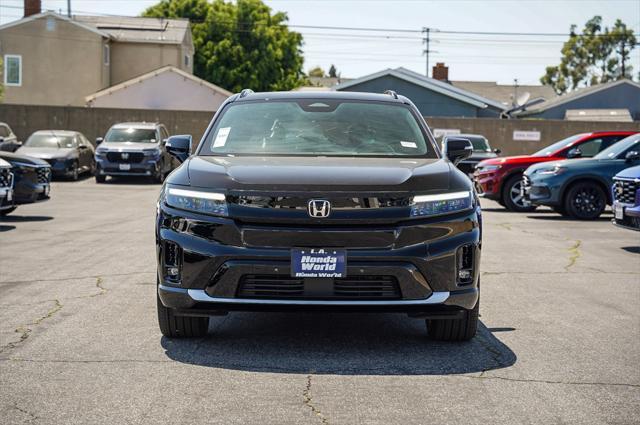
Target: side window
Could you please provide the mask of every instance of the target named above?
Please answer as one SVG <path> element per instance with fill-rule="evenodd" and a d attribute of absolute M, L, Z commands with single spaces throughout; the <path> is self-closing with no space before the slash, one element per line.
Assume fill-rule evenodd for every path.
<path fill-rule="evenodd" d="M 616 158 L 620 159 L 624 159 L 629 152 L 634 151 L 640 151 L 640 141 L 637 141 L 634 143 L 623 152 Z"/>
<path fill-rule="evenodd" d="M 7 127 L 2 125 L 0 125 L 0 137 L 9 137 L 9 131 Z"/>
<path fill-rule="evenodd" d="M 167 131 L 165 127 L 161 127 L 161 134 L 162 140 L 167 139 L 169 136 Z"/>
<path fill-rule="evenodd" d="M 7 86 L 22 86 L 22 57 L 19 55 L 12 55 L 6 54 L 4 57 L 4 84 Z"/>
<path fill-rule="evenodd" d="M 602 138 L 596 138 L 598 139 L 593 139 L 583 143 L 578 146 L 580 150 L 583 157 L 592 157 L 602 150 L 603 140 Z"/>
<path fill-rule="evenodd" d="M 601 147 L 601 151 L 609 147 L 619 141 L 627 137 L 628 136 L 619 135 L 615 135 L 617 136 L 609 136 L 603 137 L 603 142 Z"/>

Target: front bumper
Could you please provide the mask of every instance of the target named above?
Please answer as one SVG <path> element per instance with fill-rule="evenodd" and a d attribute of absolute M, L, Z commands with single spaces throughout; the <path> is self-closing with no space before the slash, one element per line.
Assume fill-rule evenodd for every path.
<path fill-rule="evenodd" d="M 96 156 L 96 171 L 99 175 L 108 176 L 153 176 L 159 172 L 159 159 L 156 158 L 146 159 L 140 162 L 113 162 Z"/>
<path fill-rule="evenodd" d="M 476 190 L 479 196 L 490 199 L 495 200 L 500 200 L 500 182 L 501 180 L 499 174 L 496 172 L 483 172 L 481 173 L 476 170 L 474 174 L 473 173 L 473 178 Z"/>
<path fill-rule="evenodd" d="M 10 187 L 4 187 L 0 188 L 0 211 L 11 208 L 14 206 L 13 199 L 13 189 Z"/>
<path fill-rule="evenodd" d="M 305 247 L 314 243 L 312 237 L 319 241 L 327 241 L 327 233 L 335 240 L 346 241 L 344 247 L 347 251 L 347 280 L 373 280 L 377 277 L 387 277 L 398 283 L 398 297 L 379 299 L 372 297 L 338 297 L 331 295 L 341 279 L 300 279 L 300 293 L 296 297 L 286 296 L 253 297 L 242 292 L 244 279 L 248 276 L 256 277 L 265 276 L 272 282 L 290 282 L 291 250 L 285 247 L 253 246 L 255 239 L 246 237 L 256 232 L 255 226 L 235 222 L 230 219 L 200 216 L 160 205 L 157 224 L 158 292 L 162 304 L 185 315 L 207 315 L 232 310 L 269 310 L 310 309 L 393 311 L 417 313 L 457 311 L 474 307 L 478 299 L 478 283 L 481 241 L 479 210 L 430 219 L 410 220 L 393 226 L 394 241 L 390 246 L 350 248 L 348 244 L 355 230 L 351 228 L 329 228 L 291 229 L 284 226 L 272 226 L 264 231 L 276 239 L 278 234 L 285 235 L 292 240 L 306 240 Z M 473 274 L 470 280 L 460 284 L 457 271 L 459 251 L 464 245 L 473 252 Z M 179 279 L 167 275 L 166 255 L 171 250 L 177 250 Z M 370 232 L 387 231 L 389 226 L 371 225 Z M 293 235 L 296 231 L 306 236 Z M 322 247 L 321 242 L 311 246 Z"/>
<path fill-rule="evenodd" d="M 640 204 L 621 203 L 617 201 L 614 201 L 612 208 L 614 212 L 614 218 L 612 219 L 612 223 L 620 227 L 633 230 L 640 231 Z"/>
<path fill-rule="evenodd" d="M 563 179 L 555 176 L 546 176 L 542 178 L 535 174 L 529 175 L 525 173 L 523 177 L 522 193 L 525 199 L 535 205 L 557 206 L 562 204 L 562 200 L 560 197 Z"/>

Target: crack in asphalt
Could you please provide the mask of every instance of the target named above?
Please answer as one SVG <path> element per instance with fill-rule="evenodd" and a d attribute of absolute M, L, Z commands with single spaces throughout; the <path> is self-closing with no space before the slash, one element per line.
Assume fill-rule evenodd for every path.
<path fill-rule="evenodd" d="M 329 422 L 325 415 L 317 408 L 313 402 L 313 399 L 311 395 L 312 375 L 307 375 L 307 382 L 304 390 L 303 391 L 303 403 L 310 409 L 312 413 L 320 419 L 322 424 L 329 424 Z"/>
<path fill-rule="evenodd" d="M 103 295 L 108 291 L 103 285 L 103 279 L 101 276 L 97 276 L 99 277 L 96 277 L 96 282 L 95 286 L 101 291 L 97 293 L 89 296 L 90 297 L 95 297 Z"/>
<path fill-rule="evenodd" d="M 569 263 L 564 267 L 566 272 L 568 272 L 571 267 L 574 266 L 577 261 L 581 256 L 582 255 L 580 249 L 582 242 L 581 240 L 575 240 L 574 245 L 568 249 L 570 255 L 569 258 Z"/>
<path fill-rule="evenodd" d="M 20 407 L 17 403 L 18 402 L 14 402 L 12 406 L 14 409 L 29 416 L 28 422 L 31 422 L 40 419 L 38 416 L 29 411 L 25 409 Z"/>
<path fill-rule="evenodd" d="M 618 383 L 596 382 L 561 381 L 553 380 L 536 379 L 518 378 L 512 378 L 495 375 L 482 375 L 486 372 L 483 371 L 480 375 L 456 375 L 456 377 L 470 378 L 473 379 L 496 380 L 501 380 L 515 382 L 532 383 L 553 384 L 557 384 L 573 386 L 617 386 L 633 388 L 640 388 L 640 384 Z"/>
<path fill-rule="evenodd" d="M 52 317 L 59 311 L 64 307 L 58 299 L 44 301 L 47 302 L 53 302 L 54 306 L 50 309 L 48 311 L 45 315 L 38 318 L 29 323 L 20 326 L 13 331 L 19 333 L 20 337 L 18 341 L 8 343 L 0 347 L 0 353 L 4 352 L 5 350 L 15 348 L 19 344 L 25 341 L 29 336 L 32 331 L 32 327 L 38 326 L 40 324 L 44 321 Z"/>
<path fill-rule="evenodd" d="M 46 279 L 37 279 L 17 281 L 4 281 L 0 282 L 0 285 L 7 284 L 17 284 L 39 282 L 51 282 L 73 280 L 79 280 L 83 279 L 96 278 L 113 277 L 126 276 L 146 274 L 154 274 L 157 272 L 129 272 L 127 273 L 103 274 L 95 275 L 91 275 L 71 277 L 56 278 Z"/>

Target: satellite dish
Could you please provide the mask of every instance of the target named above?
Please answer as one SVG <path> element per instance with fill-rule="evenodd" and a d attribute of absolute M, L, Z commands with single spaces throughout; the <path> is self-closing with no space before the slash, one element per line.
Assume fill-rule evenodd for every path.
<path fill-rule="evenodd" d="M 530 98 L 530 96 L 531 96 L 529 92 L 525 92 L 518 96 L 518 97 L 516 101 L 517 106 L 522 106 L 526 104 Z"/>

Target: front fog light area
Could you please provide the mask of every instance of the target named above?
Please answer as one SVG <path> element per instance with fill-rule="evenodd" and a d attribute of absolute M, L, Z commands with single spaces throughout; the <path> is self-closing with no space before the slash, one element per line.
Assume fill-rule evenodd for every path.
<path fill-rule="evenodd" d="M 174 284 L 179 285 L 181 282 L 182 250 L 177 244 L 169 241 L 165 241 L 163 247 L 163 273 L 165 281 Z"/>
<path fill-rule="evenodd" d="M 173 188 L 167 188 L 165 195 L 165 201 L 169 206 L 181 209 L 207 214 L 222 216 L 228 216 L 228 211 L 227 204 L 225 199 L 225 195 L 221 193 L 196 191 Z"/>
<path fill-rule="evenodd" d="M 472 283 L 473 279 L 474 251 L 474 245 L 470 244 L 459 247 L 456 253 L 456 259 L 457 281 L 459 285 L 466 285 Z"/>
<path fill-rule="evenodd" d="M 414 217 L 439 215 L 461 211 L 472 208 L 472 196 L 470 191 L 457 192 L 431 195 L 423 195 L 415 196 L 413 200 L 413 204 L 411 208 L 411 216 Z"/>

